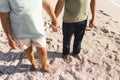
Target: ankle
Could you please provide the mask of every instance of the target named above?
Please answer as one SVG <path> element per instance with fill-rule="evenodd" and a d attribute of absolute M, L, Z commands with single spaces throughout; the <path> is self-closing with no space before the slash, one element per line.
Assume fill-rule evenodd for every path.
<path fill-rule="evenodd" d="M 51 69 L 47 67 L 43 68 L 44 72 L 51 73 Z"/>
<path fill-rule="evenodd" d="M 37 65 L 36 64 L 32 64 L 32 67 L 37 68 Z"/>

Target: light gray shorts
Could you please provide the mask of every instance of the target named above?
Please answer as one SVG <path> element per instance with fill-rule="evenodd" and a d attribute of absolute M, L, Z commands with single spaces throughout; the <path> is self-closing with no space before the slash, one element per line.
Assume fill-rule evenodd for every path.
<path fill-rule="evenodd" d="M 20 47 L 20 48 L 25 49 L 26 49 L 31 46 L 38 47 L 42 47 L 40 48 L 46 47 L 46 38 L 38 38 L 36 39 L 26 39 L 20 40 L 16 40 L 18 43 Z"/>

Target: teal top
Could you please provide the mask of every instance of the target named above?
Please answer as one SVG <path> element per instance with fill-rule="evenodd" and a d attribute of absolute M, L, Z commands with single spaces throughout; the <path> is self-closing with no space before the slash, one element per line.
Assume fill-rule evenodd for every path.
<path fill-rule="evenodd" d="M 89 10 L 90 8 L 90 4 L 91 0 L 65 0 L 64 14 L 63 19 L 64 22 L 71 23 L 77 22 L 87 19 Z"/>
<path fill-rule="evenodd" d="M 12 32 L 14 38 L 17 39 L 26 39 L 39 38 L 47 36 L 45 35 L 44 26 L 44 22 L 42 16 L 42 1 L 44 2 L 45 0 L 0 0 L 0 12 L 10 12 L 10 17 Z"/>

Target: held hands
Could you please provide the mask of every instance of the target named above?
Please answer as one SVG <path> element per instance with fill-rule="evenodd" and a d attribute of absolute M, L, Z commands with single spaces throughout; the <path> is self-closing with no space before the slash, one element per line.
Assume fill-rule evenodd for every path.
<path fill-rule="evenodd" d="M 58 30 L 58 21 L 56 20 L 54 21 L 52 21 L 52 30 L 55 32 L 59 31 Z"/>

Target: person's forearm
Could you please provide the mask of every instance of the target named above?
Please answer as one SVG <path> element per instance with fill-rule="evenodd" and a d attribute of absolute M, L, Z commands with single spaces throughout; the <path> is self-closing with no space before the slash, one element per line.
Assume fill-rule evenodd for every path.
<path fill-rule="evenodd" d="M 61 12 L 64 5 L 64 0 L 58 0 L 57 5 L 56 3 L 55 12 L 57 18 Z"/>
<path fill-rule="evenodd" d="M 91 0 L 91 5 L 90 3 L 91 9 L 92 18 L 94 21 L 96 14 L 96 0 Z"/>
<path fill-rule="evenodd" d="M 8 40 L 12 39 L 11 40 L 13 39 L 11 30 L 10 19 L 10 14 L 8 13 L 0 13 L 1 21 L 2 26 L 8 38 Z"/>
<path fill-rule="evenodd" d="M 47 0 L 47 1 L 43 3 L 43 6 L 44 8 L 52 19 L 52 21 L 56 21 L 57 20 L 53 9 L 49 0 Z"/>

